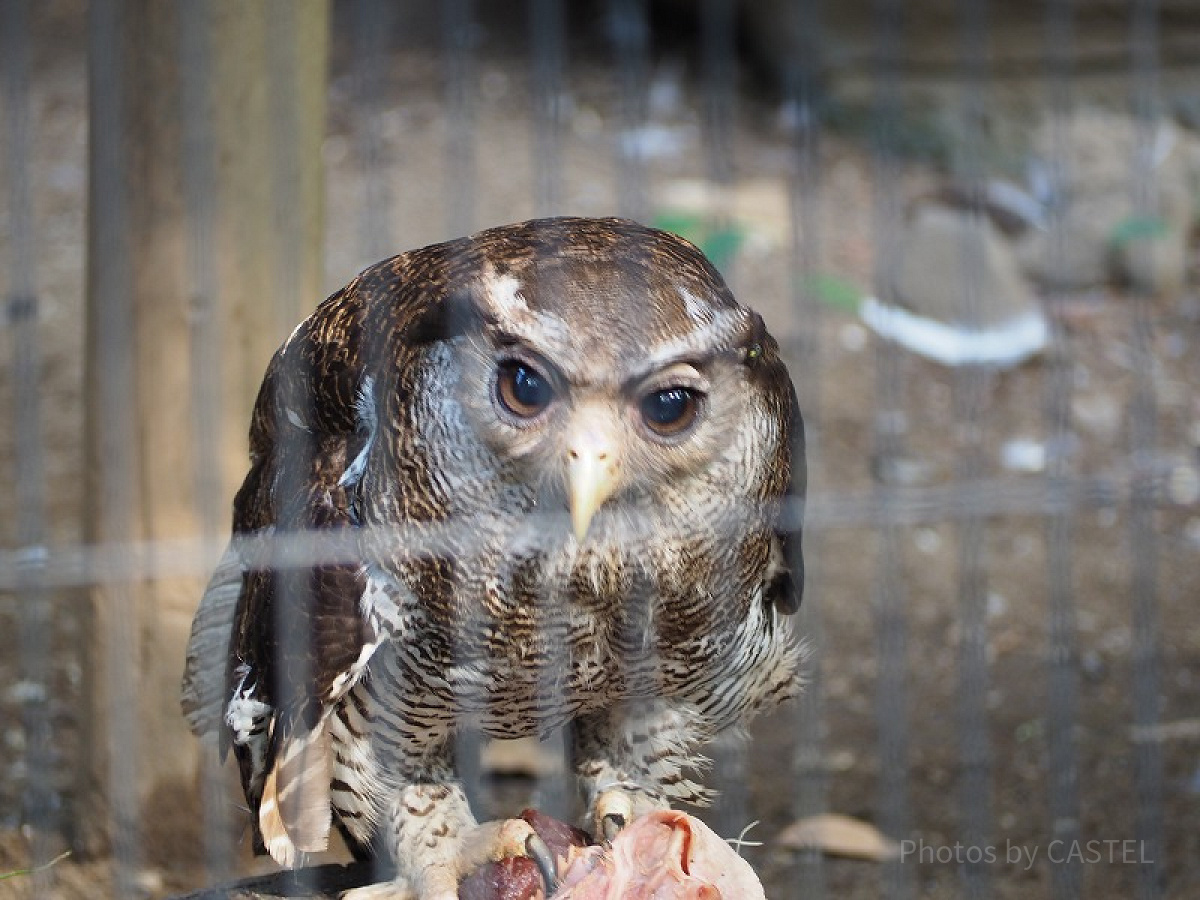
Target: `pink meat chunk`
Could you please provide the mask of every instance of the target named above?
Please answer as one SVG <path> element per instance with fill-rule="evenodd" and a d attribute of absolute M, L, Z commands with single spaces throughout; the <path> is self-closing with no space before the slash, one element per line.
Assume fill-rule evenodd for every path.
<path fill-rule="evenodd" d="M 572 859 L 552 900 L 766 900 L 762 886 L 749 864 L 736 853 L 733 848 L 699 820 L 680 812 L 664 810 L 641 817 L 621 832 L 609 849 L 594 846 L 572 850 Z"/>

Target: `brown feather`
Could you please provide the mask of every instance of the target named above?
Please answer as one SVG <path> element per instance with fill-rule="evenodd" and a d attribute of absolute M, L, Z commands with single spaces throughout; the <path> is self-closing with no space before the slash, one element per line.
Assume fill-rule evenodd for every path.
<path fill-rule="evenodd" d="M 259 808 L 259 826 L 263 842 L 271 856 L 282 865 L 291 866 L 300 864 L 300 853 L 320 852 L 327 848 L 331 818 L 330 795 L 331 752 L 327 730 L 323 719 L 313 730 L 288 736 L 283 743 L 265 780 L 263 795 Z"/>
<path fill-rule="evenodd" d="M 258 811 L 257 826 L 261 841 L 266 850 L 279 865 L 291 868 L 299 864 L 299 858 L 296 847 L 291 840 L 281 814 L 277 794 L 277 783 L 276 772 L 273 767 L 268 773 L 264 781 L 262 794 L 258 801 Z"/>

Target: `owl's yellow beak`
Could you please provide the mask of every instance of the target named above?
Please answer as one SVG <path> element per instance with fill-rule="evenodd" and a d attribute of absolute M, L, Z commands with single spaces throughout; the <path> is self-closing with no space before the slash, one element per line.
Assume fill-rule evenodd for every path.
<path fill-rule="evenodd" d="M 582 543 L 596 512 L 618 487 L 620 470 L 619 444 L 610 426 L 603 422 L 600 416 L 582 411 L 574 425 L 567 449 L 567 477 L 570 508 L 573 530 L 578 541 Z"/>

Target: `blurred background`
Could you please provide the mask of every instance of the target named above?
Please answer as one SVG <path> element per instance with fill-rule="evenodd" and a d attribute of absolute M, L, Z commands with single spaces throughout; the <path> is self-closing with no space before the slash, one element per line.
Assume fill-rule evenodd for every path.
<path fill-rule="evenodd" d="M 190 617 L 228 533 L 230 499 L 245 471 L 249 411 L 269 356 L 302 317 L 364 266 L 402 250 L 540 214 L 625 215 L 681 233 L 703 248 L 784 345 L 807 422 L 811 472 L 805 543 L 810 572 L 800 623 L 811 647 L 806 697 L 758 722 L 749 744 L 718 746 L 713 778 L 723 795 L 705 818 L 744 846 L 772 897 L 1200 897 L 1200 308 L 1195 227 L 1200 206 L 1200 4 L 1194 0 L 911 0 L 524 0 L 0 0 L 0 497 L 0 897 L 164 897 L 271 867 L 252 858 L 236 780 L 187 731 L 177 700 Z M 555 770 L 555 760 L 485 748 L 475 789 L 481 804 L 513 812 Z"/>

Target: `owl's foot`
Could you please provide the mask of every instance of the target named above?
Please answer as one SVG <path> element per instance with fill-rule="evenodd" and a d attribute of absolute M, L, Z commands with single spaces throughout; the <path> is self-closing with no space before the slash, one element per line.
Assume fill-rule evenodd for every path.
<path fill-rule="evenodd" d="M 414 859 L 403 866 L 409 875 L 398 877 L 396 881 L 370 885 L 348 891 L 341 895 L 342 900 L 457 900 L 459 882 L 481 865 L 511 857 L 529 857 L 537 865 L 545 885 L 547 897 L 558 887 L 553 854 L 527 821 L 520 819 L 508 819 L 483 823 L 463 834 L 457 844 L 457 852 L 447 857 L 441 854 L 435 859 Z"/>
<path fill-rule="evenodd" d="M 665 808 L 666 804 L 660 799 L 653 796 L 634 783 L 625 783 L 608 787 L 598 793 L 593 804 L 591 820 L 595 837 L 607 843 L 611 843 L 621 831 L 636 818 L 657 809 Z"/>

